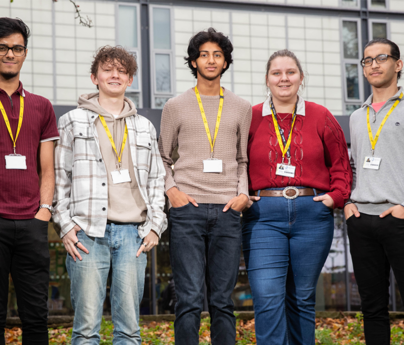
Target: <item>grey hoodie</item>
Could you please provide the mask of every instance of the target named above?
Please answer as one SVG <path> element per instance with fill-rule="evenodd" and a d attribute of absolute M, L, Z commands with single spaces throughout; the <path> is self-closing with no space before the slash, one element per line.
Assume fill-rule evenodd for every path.
<path fill-rule="evenodd" d="M 400 87 L 398 92 L 384 104 L 382 108 L 376 113 L 372 106 L 373 95 L 370 96 L 361 108 L 357 110 L 351 115 L 350 124 L 351 146 L 351 164 L 353 172 L 353 181 L 351 198 L 355 203 L 358 208 L 359 212 L 372 215 L 379 215 L 390 207 L 400 204 L 404 205 L 404 181 L 403 177 L 404 167 L 404 161 L 403 157 L 404 147 L 404 96 L 403 98 L 388 118 L 382 129 L 375 148 L 374 156 L 381 159 L 380 169 L 376 170 L 364 169 L 363 166 L 366 156 L 372 156 L 370 141 L 367 126 L 367 108 L 370 108 L 369 116 L 373 137 L 374 137 L 383 119 L 394 103 L 399 97 L 403 89 Z"/>
<path fill-rule="evenodd" d="M 104 128 L 99 118 L 94 121 L 99 138 L 100 150 L 106 167 L 108 178 L 108 220 L 123 223 L 140 223 L 145 221 L 147 209 L 144 201 L 139 190 L 135 175 L 132 158 L 130 152 L 130 147 L 129 136 L 122 155 L 122 169 L 128 169 L 132 181 L 118 184 L 114 184 L 112 180 L 111 171 L 116 170 L 116 166 L 118 159 L 114 151 Z M 132 101 L 125 97 L 125 102 L 123 110 L 116 118 L 105 110 L 98 102 L 99 93 L 93 93 L 91 94 L 85 94 L 79 97 L 78 108 L 86 109 L 103 116 L 113 137 L 116 148 L 119 155 L 121 148 L 124 134 L 125 124 L 125 118 L 137 114 L 136 109 Z"/>

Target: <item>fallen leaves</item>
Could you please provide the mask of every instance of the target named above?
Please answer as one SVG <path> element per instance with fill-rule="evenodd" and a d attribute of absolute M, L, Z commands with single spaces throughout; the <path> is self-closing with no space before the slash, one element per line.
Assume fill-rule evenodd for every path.
<path fill-rule="evenodd" d="M 324 318 L 316 319 L 316 344 L 327 345 L 339 344 L 340 345 L 356 345 L 365 344 L 363 332 L 363 322 L 361 314 L 358 313 L 356 318 L 346 317 L 342 314 L 340 319 Z M 173 322 L 153 322 L 142 322 L 141 330 L 142 344 L 151 345 L 174 345 L 175 343 Z M 256 344 L 255 329 L 255 320 L 237 320 L 236 331 L 236 345 L 251 345 Z M 68 328 L 63 329 L 49 329 L 50 345 L 63 344 L 70 344 L 72 329 Z M 404 345 L 404 320 L 392 321 L 391 341 L 391 345 Z M 100 344 L 107 345 L 112 344 L 113 334 L 113 323 L 103 320 L 101 327 L 101 339 Z M 11 345 L 22 345 L 22 334 L 21 329 L 17 328 L 6 329 L 5 336 L 6 344 Z M 202 319 L 199 335 L 200 345 L 207 345 L 211 343 L 210 334 L 210 318 Z"/>

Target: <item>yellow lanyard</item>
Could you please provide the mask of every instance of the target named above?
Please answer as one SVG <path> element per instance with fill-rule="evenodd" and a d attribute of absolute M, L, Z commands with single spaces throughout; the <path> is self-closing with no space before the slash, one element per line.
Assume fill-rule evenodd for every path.
<path fill-rule="evenodd" d="M 275 130 L 280 148 L 282 153 L 282 157 L 283 159 L 288 150 L 291 143 L 292 137 L 292 133 L 294 126 L 296 118 L 296 113 L 295 115 L 296 107 L 295 108 L 295 109 L 293 113 L 293 120 L 292 122 L 290 131 L 287 142 L 286 141 L 286 146 L 284 147 L 281 135 L 280 134 L 279 127 L 276 119 L 274 114 L 271 107 L 271 110 L 272 116 L 275 129 Z"/>
<path fill-rule="evenodd" d="M 369 118 L 369 109 L 370 107 L 368 105 L 367 112 L 367 124 L 370 142 L 372 147 L 372 154 L 374 154 L 375 147 L 382 129 L 385 123 L 395 108 L 399 103 L 403 96 L 403 93 L 401 93 L 398 100 L 396 100 L 396 101 L 391 108 L 384 118 L 374 138 L 373 137 L 372 131 Z"/>
<path fill-rule="evenodd" d="M 106 132 L 109 139 L 111 143 L 112 147 L 116 154 L 118 159 L 118 162 L 121 163 L 121 159 L 123 152 L 127 139 L 128 135 L 128 131 L 126 123 L 125 124 L 125 131 L 122 143 L 120 154 L 118 154 L 113 138 L 109 129 L 103 116 L 99 115 L 99 117 Z"/>
<path fill-rule="evenodd" d="M 0 109 L 2 113 L 4 120 L 10 136 L 13 143 L 14 155 L 16 152 L 16 144 L 21 128 L 23 120 L 24 106 L 24 97 L 20 95 L 20 109 L 18 126 L 16 134 L 15 139 L 14 139 L 9 121 L 6 112 L 0 100 Z"/>
<path fill-rule="evenodd" d="M 211 159 L 213 156 L 213 152 L 215 143 L 219 128 L 220 124 L 223 106 L 224 97 L 223 96 L 223 90 L 224 89 L 220 88 L 220 99 L 218 112 L 217 117 L 213 142 L 211 136 L 206 116 L 202 103 L 202 101 L 196 85 L 195 87 L 195 92 L 201 113 L 205 128 L 211 148 Z"/>

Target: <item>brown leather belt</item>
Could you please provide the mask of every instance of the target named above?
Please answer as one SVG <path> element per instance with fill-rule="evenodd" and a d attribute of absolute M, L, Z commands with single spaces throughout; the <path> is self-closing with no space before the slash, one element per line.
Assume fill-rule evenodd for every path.
<path fill-rule="evenodd" d="M 317 194 L 325 193 L 327 192 L 316 189 L 316 194 L 314 193 L 314 189 L 312 188 L 303 188 L 299 189 L 295 187 L 291 186 L 289 186 L 282 190 L 261 190 L 259 194 L 260 197 L 284 197 L 287 199 L 294 199 L 298 197 L 299 196 L 313 196 Z M 254 191 L 253 195 L 258 197 L 258 191 Z"/>

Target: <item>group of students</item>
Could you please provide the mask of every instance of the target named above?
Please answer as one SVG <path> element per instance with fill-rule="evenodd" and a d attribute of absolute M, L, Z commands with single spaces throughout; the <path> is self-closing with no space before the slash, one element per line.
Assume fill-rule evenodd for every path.
<path fill-rule="evenodd" d="M 151 122 L 138 114 L 134 103 L 124 95 L 137 71 L 136 59 L 122 47 L 101 47 L 95 55 L 91 67 L 91 79 L 98 92 L 80 95 L 77 108 L 62 116 L 57 127 L 53 109 L 49 101 L 25 90 L 20 80 L 20 72 L 28 51 L 29 28 L 19 19 L 0 18 L 0 108 L 4 121 L 0 121 L 0 155 L 5 157 L 0 167 L 0 345 L 5 344 L 4 333 L 10 272 L 16 289 L 19 315 L 22 321 L 23 344 L 48 344 L 47 309 L 49 275 L 48 226 L 51 217 L 68 253 L 66 264 L 71 282 L 71 299 L 75 314 L 72 337 L 72 345 L 98 344 L 107 280 L 110 270 L 112 279 L 110 295 L 115 344 L 140 344 L 139 308 L 143 294 L 147 253 L 158 244 L 160 235 L 169 227 L 170 255 L 176 294 L 175 344 L 194 345 L 199 344 L 199 327 L 206 283 L 213 345 L 234 345 L 236 336 L 234 309 L 231 294 L 236 283 L 242 244 L 254 305 L 257 343 L 263 345 L 315 345 L 315 292 L 318 279 L 332 242 L 334 226 L 333 209 L 344 208 L 355 274 L 361 296 L 367 344 L 381 345 L 390 344 L 389 305 L 389 271 L 393 268 L 401 292 L 404 297 L 404 184 L 401 174 L 404 170 L 402 159 L 404 116 L 403 90 L 397 86 L 403 64 L 398 46 L 387 39 L 372 40 L 365 47 L 362 62 L 364 75 L 372 87 L 372 95 L 350 118 L 351 157 L 341 128 L 333 115 L 323 106 L 304 100 L 299 93 L 306 77 L 294 52 L 281 49 L 270 56 L 263 77 L 269 92 L 264 103 L 253 106 L 220 85 L 221 77 L 231 65 L 233 48 L 229 38 L 211 28 L 190 38 L 186 60 L 197 85 L 167 102 L 163 109 L 159 140 Z M 170 208 L 168 222 L 164 210 L 166 194 Z"/>

